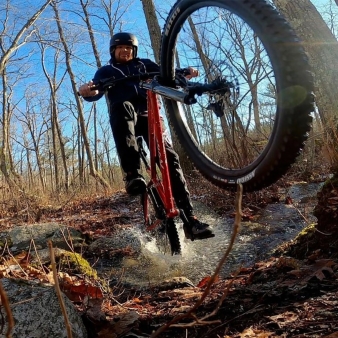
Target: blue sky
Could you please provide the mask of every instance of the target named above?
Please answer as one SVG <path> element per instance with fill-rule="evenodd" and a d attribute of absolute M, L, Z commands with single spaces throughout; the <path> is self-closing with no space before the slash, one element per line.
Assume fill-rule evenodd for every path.
<path fill-rule="evenodd" d="M 11 82 L 20 73 L 22 78 L 15 88 L 15 100 L 18 101 L 23 98 L 25 91 L 37 91 L 40 95 L 43 90 L 47 94 L 42 98 L 48 101 L 48 88 L 46 88 L 46 80 L 41 69 L 41 55 L 39 50 L 36 45 L 29 44 L 16 53 L 15 58 L 24 57 L 26 62 L 21 69 L 13 68 Z M 76 38 L 80 39 L 80 43 L 74 44 L 72 51 L 75 56 L 72 65 L 77 77 L 78 84 L 91 79 L 97 67 L 93 58 L 88 33 L 85 31 L 77 30 L 83 23 L 80 18 L 68 11 L 68 7 L 63 10 L 63 23 L 68 29 L 67 34 L 77 34 Z M 139 55 L 142 57 L 152 57 L 152 51 L 149 42 L 149 37 L 143 14 L 142 4 L 140 0 L 121 0 L 122 6 L 127 6 L 129 2 L 133 2 L 131 8 L 123 18 L 122 24 L 124 30 L 128 30 L 136 33 L 140 41 L 140 48 Z M 22 0 L 10 0 L 11 6 L 18 4 L 19 12 L 11 17 L 16 32 L 21 24 L 26 21 L 29 16 L 29 12 L 33 7 L 37 8 L 46 0 L 37 0 L 33 2 L 26 2 Z M 108 46 L 110 37 L 106 26 L 98 19 L 93 25 L 96 31 L 95 35 L 103 64 L 109 60 Z M 74 99 L 67 79 L 60 99 L 64 102 L 64 106 L 60 106 L 60 118 L 66 121 L 74 119 L 68 109 L 69 102 Z M 163 28 L 163 23 L 169 9 L 177 0 L 154 0 L 156 7 L 159 11 L 160 27 Z M 311 0 L 318 10 L 322 11 L 329 2 L 329 0 Z M 60 55 L 62 61 L 58 66 L 58 76 L 61 77 L 64 70 L 64 55 Z M 52 8 L 48 8 L 42 16 L 47 20 L 53 16 Z M 48 50 L 47 65 L 49 60 L 53 60 L 55 50 L 51 48 Z M 104 99 L 102 102 L 102 118 L 107 117 Z M 86 104 L 85 108 L 89 111 L 91 108 L 91 104 Z M 92 4 L 99 6 L 100 2 L 93 0 Z M 23 114 L 27 108 L 23 105 L 21 108 Z M 52 23 L 51 27 L 46 26 L 46 29 L 55 29 Z M 338 13 L 338 7 L 334 7 L 336 13 Z M 65 2 L 60 1 L 61 7 Z M 1 9 L 5 4 L 4 2 L 0 6 Z M 3 13 L 5 12 L 0 12 L 0 20 Z M 74 25 L 67 25 L 71 21 Z M 79 3 L 74 1 L 74 5 Z M 30 48 L 29 52 L 26 51 Z"/>

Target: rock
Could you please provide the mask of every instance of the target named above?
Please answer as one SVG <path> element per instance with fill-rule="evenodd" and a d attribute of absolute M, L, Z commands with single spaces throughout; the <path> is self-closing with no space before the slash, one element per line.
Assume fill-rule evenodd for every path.
<path fill-rule="evenodd" d="M 19 281 L 3 278 L 1 282 L 6 293 L 10 304 L 15 323 L 12 332 L 12 338 L 67 338 L 67 333 L 64 319 L 56 292 L 54 287 L 46 286 L 39 286 L 35 284 L 24 281 Z M 70 300 L 64 296 L 64 300 L 68 317 L 71 324 L 73 338 L 88 338 L 87 332 L 80 315 Z M 5 315 L 4 322 L 5 324 L 0 335 L 0 337 L 5 337 L 8 323 L 6 314 L 2 305 L 2 315 Z"/>
<path fill-rule="evenodd" d="M 43 265 L 49 264 L 51 260 L 50 256 L 50 252 L 49 248 L 45 248 L 45 249 L 38 250 L 35 252 L 36 251 L 32 251 L 30 254 L 32 258 L 31 263 L 32 265 L 36 266 L 40 264 L 45 264 Z M 67 251 L 63 249 L 53 248 L 55 260 L 58 261 L 59 261 L 60 257 Z"/>
<path fill-rule="evenodd" d="M 136 231 L 132 229 L 123 229 L 118 232 L 114 237 L 103 237 L 96 240 L 88 246 L 87 252 L 97 254 L 111 251 L 112 253 L 116 252 L 117 253 L 127 249 L 131 250 L 130 254 L 131 253 L 138 255 L 141 251 L 141 242 L 138 236 Z"/>
<path fill-rule="evenodd" d="M 53 248 L 55 260 L 62 271 L 71 274 L 79 274 L 84 275 L 87 277 L 97 279 L 97 274 L 96 270 L 92 268 L 91 264 L 78 253 L 72 252 L 62 249 L 57 248 Z M 50 253 L 49 249 L 42 249 L 35 252 L 31 252 L 31 262 L 30 260 L 31 265 L 39 268 L 43 265 L 49 265 L 51 261 Z"/>
<path fill-rule="evenodd" d="M 113 320 L 105 324 L 98 334 L 99 337 L 108 337 L 112 338 L 125 337 L 137 337 L 137 336 L 129 334 L 130 331 L 138 326 L 139 314 L 135 311 L 129 311 L 122 313 L 121 311 L 118 316 L 114 316 Z"/>
<path fill-rule="evenodd" d="M 0 233 L 0 238 L 6 238 L 12 252 L 28 251 L 30 247 L 33 238 L 35 246 L 38 249 L 42 249 L 47 248 L 49 239 L 51 240 L 54 247 L 65 249 L 76 248 L 85 245 L 84 240 L 81 233 L 75 229 L 51 222 L 52 223 L 42 223 L 38 224 L 17 226 L 6 232 Z M 1 247 L 1 240 L 0 245 Z"/>
<path fill-rule="evenodd" d="M 172 277 L 172 278 L 164 280 L 164 281 L 157 284 L 154 288 L 155 289 L 158 291 L 163 291 L 176 289 L 189 288 L 193 287 L 192 288 L 196 287 L 194 285 L 188 278 L 184 277 Z"/>

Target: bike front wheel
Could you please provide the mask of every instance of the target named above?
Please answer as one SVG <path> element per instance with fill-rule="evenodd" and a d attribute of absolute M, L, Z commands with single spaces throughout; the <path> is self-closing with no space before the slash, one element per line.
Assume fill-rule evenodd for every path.
<path fill-rule="evenodd" d="M 141 201 L 143 208 L 144 217 L 146 229 L 150 232 L 151 236 L 156 240 L 156 245 L 160 252 L 164 254 L 179 255 L 181 254 L 181 247 L 180 240 L 176 224 L 175 225 L 174 219 L 166 217 L 164 207 L 162 201 L 159 196 L 155 188 L 148 188 L 146 193 L 141 196 Z"/>
<path fill-rule="evenodd" d="M 285 20 L 273 7 L 263 0 L 180 0 L 173 7 L 165 24 L 161 44 L 161 77 L 166 82 L 172 84 L 175 77 L 175 69 L 191 66 L 199 70 L 199 75 L 195 80 L 201 83 L 209 83 L 217 79 L 226 79 L 229 85 L 225 88 L 197 97 L 197 103 L 188 106 L 169 99 L 164 100 L 170 122 L 180 142 L 197 169 L 209 180 L 218 186 L 226 188 L 241 183 L 247 191 L 258 190 L 275 182 L 283 175 L 295 161 L 304 145 L 311 127 L 313 106 L 313 82 L 306 55 L 297 37 Z"/>

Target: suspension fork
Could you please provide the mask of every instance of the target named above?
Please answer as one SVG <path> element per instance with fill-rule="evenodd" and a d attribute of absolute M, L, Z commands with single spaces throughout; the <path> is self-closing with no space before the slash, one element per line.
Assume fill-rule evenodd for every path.
<path fill-rule="evenodd" d="M 174 200 L 172 192 L 171 184 L 165 147 L 163 133 L 164 132 L 160 116 L 160 109 L 157 97 L 157 95 L 153 92 L 149 90 L 147 92 L 148 101 L 147 99 L 148 111 L 148 124 L 150 160 L 151 173 L 150 171 L 151 180 L 150 184 L 155 186 L 159 195 L 163 202 L 167 217 L 171 218 L 176 216 L 180 213 L 174 204 Z M 158 164 L 162 177 L 162 183 L 158 178 L 156 170 L 156 159 L 158 156 Z"/>

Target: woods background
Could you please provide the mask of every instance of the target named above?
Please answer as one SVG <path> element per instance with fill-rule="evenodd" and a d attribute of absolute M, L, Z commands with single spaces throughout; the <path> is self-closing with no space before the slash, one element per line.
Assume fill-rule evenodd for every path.
<path fill-rule="evenodd" d="M 0 65 L 1 82 L 0 135 L 0 181 L 1 195 L 4 200 L 34 196 L 39 198 L 73 194 L 85 194 L 103 190 L 110 191 L 123 185 L 122 175 L 111 132 L 105 99 L 93 104 L 85 103 L 77 94 L 77 86 L 91 79 L 97 68 L 109 62 L 109 40 L 112 35 L 120 30 L 134 32 L 139 38 L 139 56 L 158 60 L 161 28 L 174 1 L 131 0 L 71 1 L 35 1 L 7 0 L 0 3 L 0 46 L 1 50 Z M 338 27 L 337 22 L 338 7 L 333 0 L 318 1 L 300 0 L 295 1 L 275 0 L 274 4 L 287 18 L 304 42 L 316 79 L 316 110 L 314 118 L 314 125 L 306 149 L 296 165 L 298 171 L 308 175 L 320 165 L 323 170 L 336 171 L 338 162 L 337 149 L 338 45 L 336 36 Z M 184 156 L 180 156 L 185 168 L 190 168 Z"/>

